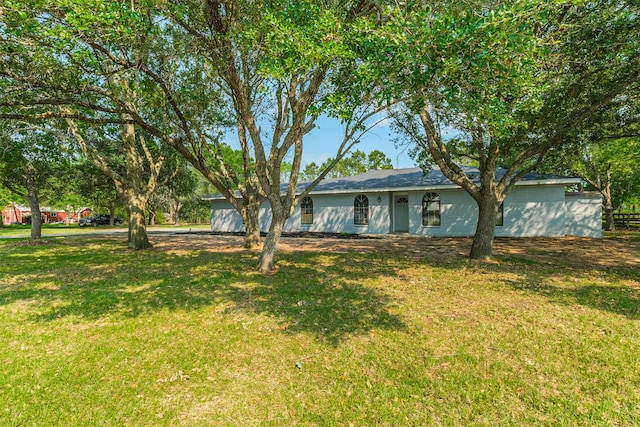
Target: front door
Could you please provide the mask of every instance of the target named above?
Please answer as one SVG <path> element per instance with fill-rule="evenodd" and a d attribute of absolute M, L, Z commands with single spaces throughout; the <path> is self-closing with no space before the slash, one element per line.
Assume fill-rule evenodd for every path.
<path fill-rule="evenodd" d="M 394 232 L 409 232 L 409 220 L 408 197 L 406 196 L 394 196 Z"/>

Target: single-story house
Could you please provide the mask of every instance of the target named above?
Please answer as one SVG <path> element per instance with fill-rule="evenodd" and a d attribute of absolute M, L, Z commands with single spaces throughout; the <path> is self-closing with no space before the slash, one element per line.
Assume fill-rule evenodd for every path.
<path fill-rule="evenodd" d="M 419 167 L 410 169 L 374 170 L 352 177 L 323 180 L 303 199 L 285 225 L 285 232 L 323 232 L 361 234 L 405 233 L 424 236 L 472 236 L 475 232 L 478 213 L 477 204 L 467 192 L 447 179 L 437 167 L 425 174 Z M 520 180 L 503 202 L 496 221 L 495 236 L 542 236 L 553 237 L 570 235 L 601 238 L 602 207 L 600 194 L 566 191 L 580 183 L 580 178 L 529 173 Z M 244 232 L 243 221 L 239 213 L 220 195 L 204 196 L 204 200 L 211 200 L 211 228 L 213 232 Z M 260 213 L 262 231 L 267 231 L 271 219 L 269 203 L 265 200 Z M 477 181 L 479 174 L 478 168 L 462 167 L 469 177 Z M 300 182 L 297 191 L 302 192 L 309 182 Z M 498 176 L 506 171 L 500 169 Z"/>

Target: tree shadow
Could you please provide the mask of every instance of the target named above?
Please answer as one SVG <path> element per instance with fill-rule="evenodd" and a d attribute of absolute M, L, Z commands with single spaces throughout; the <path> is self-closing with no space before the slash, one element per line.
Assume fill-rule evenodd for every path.
<path fill-rule="evenodd" d="M 544 283 L 546 279 L 537 275 L 528 275 L 524 280 L 509 283 L 515 289 L 541 295 L 556 303 L 567 305 L 580 305 L 626 317 L 631 320 L 640 320 L 640 289 L 621 285 L 600 285 L 592 284 L 569 287 L 565 286 L 556 286 Z"/>
<path fill-rule="evenodd" d="M 393 248 L 397 256 L 412 257 L 423 266 L 453 270 L 470 265 L 478 271 L 496 275 L 495 280 L 502 280 L 514 289 L 542 295 L 555 302 L 570 305 L 576 304 L 620 315 L 635 320 L 640 318 L 640 242 L 636 235 L 613 239 L 567 238 L 495 238 L 494 258 L 487 262 L 470 260 L 466 255 L 471 247 L 471 239 L 448 238 L 412 239 L 396 242 Z"/>
<path fill-rule="evenodd" d="M 569 305 L 576 304 L 620 315 L 635 320 L 640 318 L 640 243 L 633 235 L 623 238 L 604 238 L 600 239 L 571 237 L 561 238 L 515 238 L 509 237 L 495 238 L 493 262 L 477 264 L 484 270 L 513 276 L 515 272 L 517 278 L 504 280 L 514 289 L 544 296 L 554 302 Z"/>
<path fill-rule="evenodd" d="M 600 241 L 569 240 L 571 246 L 562 253 L 562 247 L 544 248 L 551 240 L 499 239 L 497 255 L 491 263 L 477 263 L 460 254 L 468 253 L 469 239 L 413 238 L 384 243 L 358 242 L 355 250 L 332 251 L 329 247 L 316 251 L 283 252 L 279 254 L 280 269 L 273 275 L 265 276 L 252 272 L 259 254 L 248 251 L 216 251 L 213 240 L 203 249 L 178 250 L 171 246 L 144 251 L 128 251 L 121 242 L 109 240 L 52 243 L 48 248 L 17 247 L 0 253 L 0 305 L 22 302 L 30 304 L 28 311 L 34 320 L 46 322 L 61 318 L 91 320 L 113 315 L 136 317 L 161 310 L 190 311 L 213 305 L 225 307 L 229 315 L 236 312 L 273 316 L 284 334 L 309 333 L 324 342 L 335 346 L 348 337 L 367 333 L 374 329 L 399 330 L 406 328 L 400 315 L 394 313 L 395 302 L 378 283 L 380 279 L 401 275 L 402 270 L 413 263 L 429 267 L 454 270 L 472 264 L 480 270 L 496 274 L 496 278 L 518 290 L 542 295 L 558 303 L 582 305 L 636 319 L 640 316 L 639 277 L 635 250 L 637 242 L 611 247 Z M 615 264 L 592 258 L 608 249 L 614 253 Z M 589 284 L 590 278 L 597 278 L 598 282 Z M 603 280 L 612 284 L 602 286 Z"/>
<path fill-rule="evenodd" d="M 624 239 L 608 238 L 601 239 L 570 237 L 566 238 L 495 238 L 494 260 L 515 265 L 527 265 L 536 267 L 528 269 L 530 274 L 534 273 L 536 269 L 554 270 L 555 274 L 590 275 L 600 275 L 612 280 L 625 280 L 636 281 L 640 280 L 640 242 L 631 238 Z"/>
<path fill-rule="evenodd" d="M 389 308 L 393 303 L 392 299 L 375 288 L 362 284 L 378 276 L 379 272 L 363 271 L 362 264 L 370 262 L 370 257 L 349 253 L 350 262 L 346 263 L 338 256 L 333 256 L 331 262 L 327 264 L 328 256 L 310 253 L 294 255 L 297 264 L 280 270 L 273 278 L 261 277 L 251 286 L 232 286 L 227 289 L 226 299 L 234 302 L 234 307 L 230 310 L 241 310 L 252 313 L 274 315 L 279 319 L 285 333 L 311 332 L 318 338 L 334 346 L 338 345 L 344 337 L 365 334 L 373 329 L 401 330 L 407 327 L 399 316 L 390 312 Z"/>
<path fill-rule="evenodd" d="M 161 310 L 190 311 L 217 304 L 228 306 L 227 312 L 243 311 L 249 314 L 266 314 L 277 319 L 283 332 L 289 334 L 306 332 L 331 345 L 337 345 L 346 337 L 366 333 L 374 329 L 401 329 L 405 327 L 401 319 L 390 311 L 391 299 L 374 287 L 369 287 L 364 284 L 381 274 L 393 274 L 393 266 L 384 264 L 384 260 L 378 259 L 379 269 L 361 269 L 362 264 L 371 262 L 371 255 L 352 254 L 347 262 L 340 257 L 308 252 L 300 254 L 281 254 L 282 268 L 272 276 L 259 275 L 251 270 L 257 262 L 257 254 L 246 251 L 231 254 L 212 251 L 187 251 L 180 253 L 153 249 L 149 251 L 129 251 L 113 243 L 93 248 L 70 249 L 64 244 L 59 244 L 46 254 L 30 256 L 23 251 L 0 256 L 0 262 L 4 263 L 0 276 L 13 277 L 9 284 L 0 287 L 0 305 L 22 302 L 32 304 L 29 311 L 33 320 L 47 322 L 62 318 L 96 320 L 112 315 L 135 317 Z"/>

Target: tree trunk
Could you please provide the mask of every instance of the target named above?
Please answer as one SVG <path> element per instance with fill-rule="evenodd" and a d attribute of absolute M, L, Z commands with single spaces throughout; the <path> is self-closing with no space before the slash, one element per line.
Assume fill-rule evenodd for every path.
<path fill-rule="evenodd" d="M 125 198 L 124 200 L 127 217 L 128 230 L 127 237 L 127 241 L 128 245 L 131 241 L 132 231 L 132 224 L 131 220 L 132 216 L 131 210 L 128 203 Z"/>
<path fill-rule="evenodd" d="M 611 194 L 611 187 L 610 172 L 607 168 L 607 178 L 605 184 L 604 182 L 603 188 L 600 192 L 603 197 L 602 203 L 605 214 L 605 231 L 615 231 L 615 223 L 613 213 L 614 209 Z"/>
<path fill-rule="evenodd" d="M 478 220 L 475 234 L 473 240 L 470 256 L 471 259 L 479 259 L 483 260 L 490 259 L 493 247 L 495 226 L 498 205 L 495 194 L 491 191 L 486 191 L 481 193 L 481 200 L 477 200 L 478 208 Z"/>
<path fill-rule="evenodd" d="M 121 117 L 122 122 L 120 126 L 121 130 L 122 146 L 124 153 L 124 165 L 120 165 L 117 171 L 109 166 L 100 153 L 85 141 L 74 122 L 70 118 L 67 122 L 85 156 L 91 159 L 93 163 L 113 180 L 116 191 L 125 204 L 128 218 L 128 246 L 133 249 L 145 249 L 151 247 L 146 230 L 144 213 L 149 198 L 156 188 L 158 176 L 164 161 L 161 155 L 155 160 L 143 137 L 136 138 L 135 124 L 133 118 L 128 114 L 122 112 Z M 113 81 L 115 85 L 123 83 L 119 79 Z M 128 90 L 125 83 L 121 88 Z"/>
<path fill-rule="evenodd" d="M 285 221 L 287 219 L 282 208 L 278 207 L 274 208 L 272 205 L 272 212 L 273 214 L 269 231 L 267 234 L 258 266 L 258 271 L 261 273 L 270 273 L 276 270 L 275 261 L 275 256 L 277 251 L 277 247 L 280 241 Z"/>
<path fill-rule="evenodd" d="M 36 184 L 35 175 L 33 170 L 29 170 L 26 175 L 24 181 L 27 191 L 27 198 L 31 212 L 31 231 L 30 236 L 32 241 L 40 240 L 42 236 L 42 218 L 39 203 L 39 199 L 38 190 Z"/>
<path fill-rule="evenodd" d="M 176 226 L 180 225 L 180 213 L 182 206 L 182 202 L 178 201 L 175 205 L 174 216 L 174 223 Z"/>
<path fill-rule="evenodd" d="M 610 204 L 609 206 L 605 205 L 604 212 L 605 210 L 605 231 L 614 231 L 615 229 L 614 210 L 612 206 Z"/>
<path fill-rule="evenodd" d="M 109 224 L 110 226 L 114 226 L 115 224 L 115 208 L 111 207 L 108 208 L 110 217 Z"/>
<path fill-rule="evenodd" d="M 40 240 L 42 236 L 42 220 L 41 213 L 39 205 L 39 200 L 37 191 L 35 187 L 29 186 L 28 189 L 28 195 L 27 197 L 31 212 L 31 231 L 30 236 L 33 241 Z"/>
<path fill-rule="evenodd" d="M 257 201 L 250 201 L 243 209 L 241 213 L 244 221 L 245 231 L 245 248 L 251 249 L 259 247 L 262 245 L 262 241 L 260 231 L 260 219 L 259 215 L 262 202 L 261 200 Z"/>
<path fill-rule="evenodd" d="M 145 201 L 143 195 L 133 195 L 128 202 L 129 224 L 129 235 L 128 244 L 130 248 L 135 250 L 146 249 L 152 247 L 151 243 L 149 242 L 146 229 L 144 211 L 145 213 Z"/>

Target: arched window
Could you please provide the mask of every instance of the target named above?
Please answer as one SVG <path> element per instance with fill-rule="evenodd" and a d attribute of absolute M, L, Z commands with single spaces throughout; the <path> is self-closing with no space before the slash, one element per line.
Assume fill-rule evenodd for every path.
<path fill-rule="evenodd" d="M 422 201 L 422 222 L 423 226 L 438 226 L 441 224 L 440 211 L 440 195 L 434 192 L 429 192 L 424 195 Z"/>
<path fill-rule="evenodd" d="M 363 195 L 359 195 L 355 197 L 354 204 L 354 225 L 368 225 L 368 220 L 369 202 L 367 196 Z"/>
<path fill-rule="evenodd" d="M 301 202 L 300 207 L 301 205 L 301 224 L 305 225 L 308 224 L 313 224 L 313 200 L 309 197 L 304 197 Z"/>

